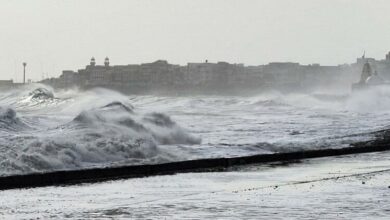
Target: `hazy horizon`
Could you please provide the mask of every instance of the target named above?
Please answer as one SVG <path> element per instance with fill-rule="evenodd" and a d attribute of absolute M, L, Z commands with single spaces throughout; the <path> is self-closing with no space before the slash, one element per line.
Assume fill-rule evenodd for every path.
<path fill-rule="evenodd" d="M 383 0 L 372 1 L 366 0 L 335 0 L 327 1 L 313 0 L 239 1 L 235 0 L 193 1 L 180 0 L 156 1 L 109 1 L 105 0 L 61 1 L 40 0 L 36 1 L 21 1 L 1 0 L 0 17 L 0 24 L 3 30 L 0 39 L 2 46 L 0 53 L 0 79 L 13 79 L 20 83 L 22 74 L 22 62 L 27 62 L 27 79 L 40 80 L 43 73 L 58 77 L 62 70 L 76 70 L 85 67 L 93 55 L 96 59 L 98 64 L 102 64 L 105 57 L 109 57 L 112 65 L 133 64 L 151 62 L 160 59 L 165 59 L 171 63 L 184 65 L 188 62 L 201 62 L 207 59 L 211 62 L 223 61 L 248 65 L 259 65 L 271 62 L 298 62 L 303 64 L 318 63 L 322 65 L 335 65 L 353 62 L 366 51 L 366 56 L 382 60 L 390 49 L 387 45 L 390 34 L 390 30 L 385 28 L 390 21 L 390 2 Z"/>

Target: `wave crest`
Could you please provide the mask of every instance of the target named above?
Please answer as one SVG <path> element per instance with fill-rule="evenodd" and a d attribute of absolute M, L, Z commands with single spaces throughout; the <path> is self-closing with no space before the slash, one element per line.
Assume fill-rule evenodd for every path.
<path fill-rule="evenodd" d="M 52 99 L 54 98 L 54 94 L 50 90 L 43 88 L 38 88 L 29 93 L 29 95 L 30 95 L 32 99 Z"/>
<path fill-rule="evenodd" d="M 8 108 L 0 107 L 0 129 L 3 130 L 12 130 L 16 131 L 19 130 L 23 130 L 27 125 L 21 121 L 19 117 L 17 117 L 17 115 L 16 111 L 11 108 Z"/>
<path fill-rule="evenodd" d="M 133 111 L 133 107 L 119 102 L 114 102 L 98 108 L 83 111 L 71 121 L 65 124 L 29 135 L 25 134 L 14 137 L 4 137 L 4 143 L 0 143 L 0 147 L 3 151 L 0 157 L 0 168 L 6 173 L 14 173 L 45 172 L 55 170 L 76 169 L 97 166 L 104 166 L 122 164 L 135 164 L 168 162 L 181 157 L 170 150 L 168 145 L 197 144 L 201 142 L 200 138 L 194 137 L 165 114 L 157 113 L 141 114 Z M 9 110 L 1 114 L 6 118 L 15 119 L 16 112 Z M 160 148 L 159 145 L 167 145 L 168 148 Z M 17 143 L 20 147 L 16 148 L 12 147 Z"/>

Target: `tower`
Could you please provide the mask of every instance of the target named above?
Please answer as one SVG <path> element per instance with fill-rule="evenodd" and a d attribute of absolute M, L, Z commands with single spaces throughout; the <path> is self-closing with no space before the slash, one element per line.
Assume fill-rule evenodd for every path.
<path fill-rule="evenodd" d="M 106 57 L 104 63 L 105 67 L 108 67 L 109 65 L 109 59 L 110 58 Z"/>
<path fill-rule="evenodd" d="M 95 63 L 95 59 L 96 58 L 92 57 L 90 62 L 90 66 L 95 66 L 96 62 Z"/>
<path fill-rule="evenodd" d="M 25 79 L 26 71 L 26 67 L 27 63 L 25 62 L 23 62 L 23 84 L 25 84 Z"/>

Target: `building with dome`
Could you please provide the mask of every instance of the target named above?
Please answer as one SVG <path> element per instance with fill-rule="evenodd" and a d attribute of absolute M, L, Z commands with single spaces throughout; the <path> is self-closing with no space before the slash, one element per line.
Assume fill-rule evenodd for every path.
<path fill-rule="evenodd" d="M 347 87 L 353 82 L 358 81 L 362 83 L 370 82 L 371 84 L 380 80 L 390 80 L 390 51 L 384 60 L 377 60 L 364 56 L 356 59 L 356 63 L 333 66 L 323 66 L 319 64 L 312 64 L 304 65 L 292 62 L 272 62 L 266 65 L 248 66 L 241 64 L 233 64 L 225 62 L 211 62 L 207 60 L 203 62 L 191 62 L 186 65 L 179 65 L 171 64 L 164 60 L 159 60 L 149 63 L 121 65 L 111 65 L 109 57 L 105 57 L 100 64 L 93 56 L 88 64 L 83 68 L 76 71 L 70 70 L 64 70 L 59 78 L 47 79 L 41 82 L 60 88 L 77 87 L 84 89 L 99 87 L 107 88 L 129 93 L 147 93 L 151 91 L 199 92 L 236 91 L 236 92 L 273 89 L 285 91 L 307 91 L 320 87 L 325 88 L 330 85 L 334 86 Z M 376 71 L 377 76 L 373 76 Z"/>

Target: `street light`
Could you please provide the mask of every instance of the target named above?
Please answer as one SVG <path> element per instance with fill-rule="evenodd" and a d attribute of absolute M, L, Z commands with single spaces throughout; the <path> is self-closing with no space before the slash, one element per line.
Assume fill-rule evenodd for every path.
<path fill-rule="evenodd" d="M 27 63 L 25 62 L 23 62 L 23 84 L 25 84 L 25 72 Z"/>

